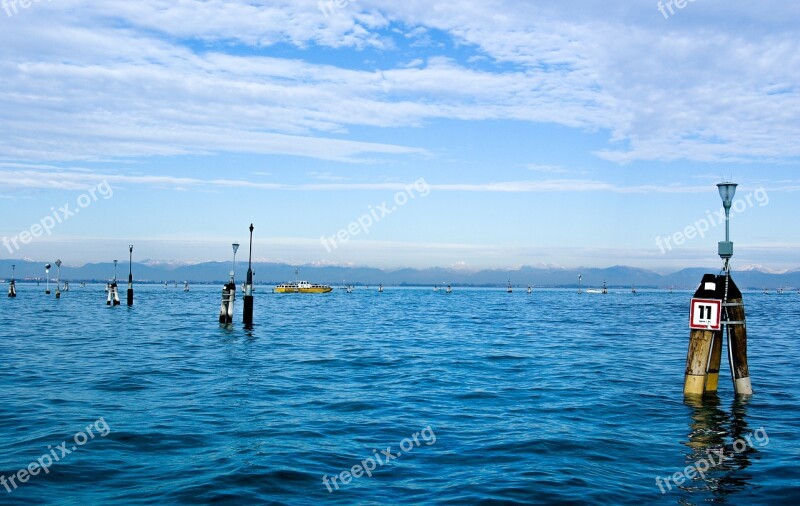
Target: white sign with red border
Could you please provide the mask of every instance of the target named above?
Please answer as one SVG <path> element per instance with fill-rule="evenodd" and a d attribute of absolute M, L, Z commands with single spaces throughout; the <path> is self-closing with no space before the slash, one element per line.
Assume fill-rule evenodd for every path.
<path fill-rule="evenodd" d="M 694 298 L 691 300 L 690 323 L 690 328 L 692 329 L 717 331 L 721 329 L 721 323 L 722 301 L 713 299 L 698 299 Z"/>

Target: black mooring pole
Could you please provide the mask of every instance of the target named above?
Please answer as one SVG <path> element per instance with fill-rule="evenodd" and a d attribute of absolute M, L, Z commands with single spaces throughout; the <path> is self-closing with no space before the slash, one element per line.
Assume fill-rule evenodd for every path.
<path fill-rule="evenodd" d="M 253 322 L 253 308 L 254 304 L 253 295 L 253 282 L 252 259 L 252 248 L 254 227 L 252 223 L 249 228 L 250 232 L 250 250 L 247 275 L 244 299 L 243 320 L 244 326 L 252 326 Z"/>
<path fill-rule="evenodd" d="M 127 301 L 127 305 L 132 307 L 134 298 L 133 282 L 132 273 L 132 257 L 133 245 L 130 245 L 129 248 L 130 257 L 129 258 L 129 276 L 128 280 Z"/>

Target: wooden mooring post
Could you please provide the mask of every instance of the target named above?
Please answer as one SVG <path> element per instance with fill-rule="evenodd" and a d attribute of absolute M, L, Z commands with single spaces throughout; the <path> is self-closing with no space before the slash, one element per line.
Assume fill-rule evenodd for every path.
<path fill-rule="evenodd" d="M 733 381 L 735 394 L 745 396 L 753 394 L 747 357 L 747 332 L 743 297 L 730 274 L 730 260 L 733 255 L 733 244 L 730 240 L 730 232 L 729 221 L 732 202 L 737 185 L 733 183 L 719 183 L 718 187 L 726 215 L 726 240 L 719 243 L 719 255 L 724 261 L 724 267 L 719 275 L 705 274 L 691 302 L 690 317 L 691 332 L 685 372 L 684 396 L 699 396 L 717 391 L 723 346 L 723 338 L 727 337 L 728 358 Z"/>

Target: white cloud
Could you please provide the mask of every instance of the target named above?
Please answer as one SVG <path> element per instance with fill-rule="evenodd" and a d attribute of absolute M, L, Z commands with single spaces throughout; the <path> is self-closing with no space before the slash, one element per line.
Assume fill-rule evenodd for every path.
<path fill-rule="evenodd" d="M 37 4 L 12 18 L 0 20 L 0 125 L 5 133 L 0 144 L 5 159 L 35 161 L 89 160 L 229 152 L 291 155 L 343 161 L 363 160 L 363 156 L 425 155 L 419 147 L 361 141 L 354 127 L 417 127 L 443 118 L 469 121 L 506 120 L 556 124 L 592 132 L 605 132 L 610 143 L 595 154 L 620 165 L 643 160 L 694 160 L 707 162 L 786 161 L 800 156 L 800 126 L 795 118 L 800 102 L 796 78 L 800 65 L 796 24 L 800 8 L 794 3 L 767 0 L 758 6 L 696 3 L 668 21 L 650 3 L 618 5 L 575 0 L 546 5 L 518 0 L 470 0 L 463 2 L 360 0 L 326 17 L 315 0 L 137 1 L 61 0 Z M 368 50 L 387 57 L 369 66 L 343 62 Z M 320 47 L 331 53 L 323 65 L 314 54 Z M 288 56 L 279 56 L 281 47 L 292 48 Z"/>

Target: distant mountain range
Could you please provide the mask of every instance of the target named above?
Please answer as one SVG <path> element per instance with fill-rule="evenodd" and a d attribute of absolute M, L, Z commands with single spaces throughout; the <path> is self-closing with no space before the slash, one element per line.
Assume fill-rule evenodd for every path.
<path fill-rule="evenodd" d="M 505 286 L 509 279 L 513 286 L 560 287 L 577 287 L 580 274 L 583 287 L 600 287 L 605 280 L 609 287 L 670 288 L 695 288 L 704 273 L 718 272 L 718 268 L 691 268 L 665 275 L 649 270 L 623 266 L 595 268 L 564 269 L 556 267 L 524 267 L 515 270 L 505 269 L 470 271 L 443 268 L 386 270 L 364 267 L 315 266 L 295 266 L 273 263 L 254 263 L 257 284 L 275 284 L 295 280 L 295 267 L 300 269 L 299 279 L 334 285 L 346 283 L 354 285 L 421 286 L 440 284 L 483 287 Z M 227 281 L 231 266 L 229 262 L 211 262 L 189 265 L 145 261 L 133 264 L 134 279 L 140 283 L 184 282 L 199 283 L 222 283 Z M 784 287 L 795 288 L 800 287 L 800 269 L 783 273 L 772 272 L 760 266 L 745 266 L 742 271 L 734 271 L 734 279 L 741 288 L 759 289 Z M 61 271 L 62 279 L 70 281 L 106 281 L 114 276 L 114 263 L 99 263 L 74 267 L 62 265 Z M 16 264 L 16 276 L 18 280 L 45 278 L 44 263 L 26 260 L 0 260 L 0 279 L 11 279 L 12 264 Z M 120 263 L 117 268 L 118 280 L 127 280 L 128 263 Z M 236 277 L 239 283 L 245 279 L 246 263 L 238 263 Z M 52 280 L 56 278 L 56 269 L 54 264 L 50 272 Z"/>

